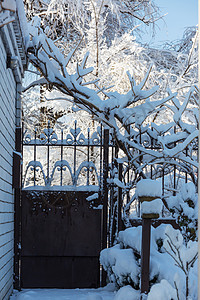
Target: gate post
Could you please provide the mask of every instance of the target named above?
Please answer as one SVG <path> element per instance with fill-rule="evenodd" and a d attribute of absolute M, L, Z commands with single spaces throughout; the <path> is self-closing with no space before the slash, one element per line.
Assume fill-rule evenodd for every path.
<path fill-rule="evenodd" d="M 16 128 L 15 137 L 15 146 L 16 152 L 13 153 L 13 175 L 12 173 L 13 178 L 14 198 L 14 211 L 15 209 L 14 218 L 14 288 L 18 290 L 22 289 L 21 288 L 20 271 L 21 249 L 21 230 L 20 232 L 21 224 L 21 164 L 22 142 L 22 130 L 21 126 Z"/>
<path fill-rule="evenodd" d="M 142 238 L 141 257 L 141 295 L 141 300 L 143 299 L 143 296 L 148 294 L 149 290 L 149 275 L 150 255 L 150 249 L 151 229 L 151 219 L 143 218 L 142 221 Z"/>
<path fill-rule="evenodd" d="M 102 232 L 102 249 L 107 248 L 107 233 L 108 224 L 107 226 L 108 218 L 108 189 L 107 180 L 108 176 L 109 156 L 109 129 L 104 129 L 103 144 L 103 213 Z M 107 275 L 105 271 L 103 269 L 102 274 L 102 284 L 103 286 L 106 285 L 106 277 Z"/>

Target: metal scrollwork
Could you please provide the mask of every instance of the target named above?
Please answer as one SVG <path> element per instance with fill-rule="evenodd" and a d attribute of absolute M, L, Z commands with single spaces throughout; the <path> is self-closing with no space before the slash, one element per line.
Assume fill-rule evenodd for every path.
<path fill-rule="evenodd" d="M 83 145 L 87 143 L 87 140 L 83 134 L 82 132 L 79 137 L 77 142 L 79 146 L 80 145 Z"/>
<path fill-rule="evenodd" d="M 151 146 L 151 139 L 147 134 L 143 134 L 145 135 L 142 135 L 141 139 L 142 147 L 143 145 L 146 149 L 147 148 Z"/>
<path fill-rule="evenodd" d="M 24 143 L 26 144 L 30 144 L 31 140 L 31 135 L 29 134 L 25 134 L 24 139 Z"/>
<path fill-rule="evenodd" d="M 96 145 L 100 144 L 100 139 L 98 134 L 96 133 L 98 132 L 94 132 L 92 135 L 91 141 L 92 139 L 92 144 Z"/>
<path fill-rule="evenodd" d="M 33 214 L 37 214 L 40 212 L 42 212 L 47 214 L 52 211 L 55 212 L 55 211 L 59 211 L 63 214 L 65 214 L 67 209 L 73 206 L 77 207 L 79 205 L 77 201 L 76 202 L 76 197 L 74 192 L 70 192 L 64 193 L 60 191 L 56 192 L 55 191 L 51 192 L 47 192 L 43 191 L 44 192 L 40 192 L 30 191 L 32 192 L 27 192 L 26 197 L 30 201 L 32 202 L 32 212 Z"/>

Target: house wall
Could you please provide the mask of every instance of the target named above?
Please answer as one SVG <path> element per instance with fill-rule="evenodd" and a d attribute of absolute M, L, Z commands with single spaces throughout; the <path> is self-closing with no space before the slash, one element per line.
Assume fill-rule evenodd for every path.
<path fill-rule="evenodd" d="M 0 39 L 0 299 L 8 299 L 9 295 L 12 290 L 13 274 L 13 264 L 14 232 L 14 191 L 12 187 L 12 175 L 13 153 L 15 149 L 15 110 L 16 88 L 16 83 L 11 69 L 7 69 L 6 66 L 7 55 L 1 36 Z"/>
<path fill-rule="evenodd" d="M 20 100 L 18 91 L 20 90 L 21 82 L 21 76 L 23 72 L 23 67 L 20 54 L 17 40 L 16 39 L 16 30 L 13 26 L 17 24 L 9 24 L 0 29 L 0 300 L 8 300 L 13 289 L 14 257 L 14 224 L 15 214 L 14 210 L 15 204 L 15 191 L 12 186 L 13 182 L 13 153 L 16 148 L 15 134 L 16 128 L 20 126 Z M 19 60 L 18 66 L 14 71 L 7 67 L 7 56 L 18 56 Z"/>

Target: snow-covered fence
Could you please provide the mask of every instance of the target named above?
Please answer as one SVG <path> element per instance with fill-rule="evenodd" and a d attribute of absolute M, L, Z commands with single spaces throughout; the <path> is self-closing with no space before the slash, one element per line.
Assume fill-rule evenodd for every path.
<path fill-rule="evenodd" d="M 112 148 L 115 153 L 115 158 L 111 160 L 109 178 L 108 182 L 110 191 L 110 203 L 109 222 L 110 226 L 109 237 L 110 245 L 112 245 L 115 238 L 116 233 L 119 232 L 121 219 L 126 223 L 130 225 L 130 221 L 133 226 L 135 226 L 133 220 L 129 220 L 130 210 L 134 209 L 137 213 L 137 217 L 140 217 L 140 205 L 135 188 L 138 181 L 143 178 L 156 179 L 159 181 L 161 188 L 163 201 L 172 195 L 175 196 L 183 184 L 189 182 L 193 182 L 197 187 L 197 167 L 198 163 L 197 159 L 198 155 L 198 140 L 195 139 L 185 147 L 181 155 L 181 160 L 169 156 L 168 159 L 161 159 L 153 160 L 151 156 L 146 154 L 143 150 L 156 151 L 159 153 L 163 151 L 162 144 L 158 142 L 165 137 L 166 141 L 168 136 L 167 148 L 170 150 L 182 143 L 182 134 L 177 132 L 177 129 L 168 125 L 163 126 L 163 137 L 158 138 L 158 133 L 155 126 L 143 133 L 140 129 L 136 135 L 135 134 L 134 141 L 141 150 L 129 147 L 129 151 L 133 153 L 134 160 L 130 161 L 125 158 L 122 159 L 116 145 Z M 177 134 L 180 138 L 177 142 Z M 174 139 L 176 134 L 176 142 Z"/>
<path fill-rule="evenodd" d="M 44 186 L 88 185 L 93 184 L 102 185 L 102 159 L 103 137 L 103 128 L 101 124 L 96 131 L 91 132 L 89 128 L 86 132 L 82 132 L 75 121 L 74 127 L 60 130 L 55 130 L 49 126 L 42 132 L 36 129 L 32 132 L 25 130 L 23 138 L 24 154 L 23 187 L 34 186 Z M 169 160 L 155 160 L 151 161 L 150 155 L 142 151 L 142 149 L 162 152 L 162 144 L 159 142 L 162 138 L 158 139 L 156 129 L 152 127 L 151 129 L 145 132 L 138 130 L 138 134 L 134 136 L 134 141 L 137 145 L 141 146 L 141 150 L 129 147 L 129 151 L 133 152 L 133 161 L 131 162 L 125 159 L 121 160 L 121 155 L 115 141 L 115 135 L 110 130 L 110 140 L 109 144 L 110 152 L 110 182 L 116 185 L 115 178 L 117 171 L 118 162 L 123 162 L 123 169 L 122 182 L 127 190 L 133 188 L 141 177 L 155 179 L 160 178 L 162 183 L 162 191 L 163 195 L 168 192 L 175 194 L 180 183 L 191 181 L 195 184 L 197 183 L 197 168 L 186 161 L 189 158 L 197 163 L 198 147 L 198 143 L 197 138 L 186 146 L 182 153 L 182 158 L 185 157 L 185 165 L 177 159 L 173 160 L 169 157 Z M 169 136 L 167 146 L 170 151 L 177 144 L 169 134 L 172 130 L 174 133 L 177 129 L 172 127 L 170 131 L 163 130 L 163 138 Z M 179 141 L 181 143 L 181 132 Z M 131 167 L 133 163 L 135 168 Z M 131 196 L 127 193 L 127 197 Z"/>
<path fill-rule="evenodd" d="M 162 178 L 162 183 L 163 195 L 167 190 L 170 191 L 176 192 L 180 182 L 182 181 L 186 182 L 191 181 L 196 185 L 197 185 L 198 140 L 197 138 L 188 143 L 182 151 L 181 159 L 173 157 L 173 153 L 171 153 L 175 147 L 177 148 L 183 146 L 184 137 L 184 133 L 177 131 L 176 127 L 171 127 L 168 125 L 163 125 L 163 131 L 162 135 L 158 134 L 155 123 L 154 125 L 143 133 L 142 129 L 138 130 L 138 134 L 134 136 L 134 142 L 141 146 L 141 150 L 129 147 L 134 155 L 133 159 L 136 172 L 134 183 L 135 185 L 137 183 L 139 176 L 153 179 Z M 163 152 L 163 140 L 165 140 L 165 147 L 166 149 L 164 154 L 166 158 L 151 159 L 151 153 L 145 153 L 144 150 L 153 150 L 159 153 Z M 129 162 L 125 162 L 126 167 L 125 172 L 130 174 Z"/>

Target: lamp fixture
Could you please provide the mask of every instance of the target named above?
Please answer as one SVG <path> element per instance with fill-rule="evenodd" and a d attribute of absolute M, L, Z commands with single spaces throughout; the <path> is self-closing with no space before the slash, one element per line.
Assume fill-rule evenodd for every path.
<path fill-rule="evenodd" d="M 7 69 L 9 68 L 13 70 L 17 68 L 18 66 L 19 61 L 18 56 L 7 56 Z"/>

